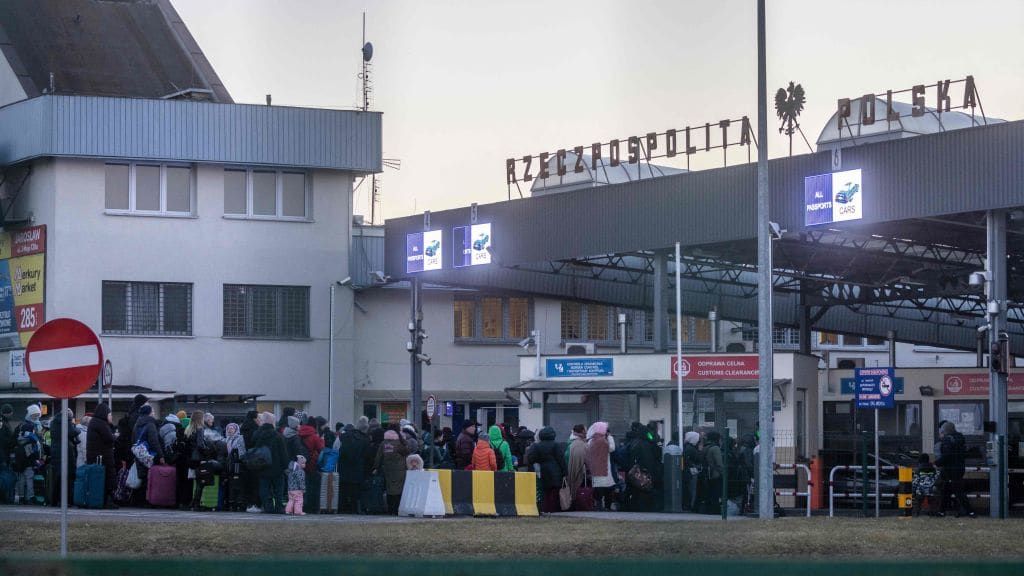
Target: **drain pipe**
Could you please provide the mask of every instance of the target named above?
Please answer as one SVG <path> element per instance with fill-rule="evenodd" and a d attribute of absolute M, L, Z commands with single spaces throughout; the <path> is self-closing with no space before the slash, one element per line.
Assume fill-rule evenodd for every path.
<path fill-rule="evenodd" d="M 719 321 L 716 307 L 713 307 L 710 311 L 708 316 L 710 324 L 711 352 L 715 353 L 719 351 Z"/>
<path fill-rule="evenodd" d="M 620 336 L 620 354 L 627 354 L 627 322 L 625 313 L 618 313 L 618 321 Z"/>

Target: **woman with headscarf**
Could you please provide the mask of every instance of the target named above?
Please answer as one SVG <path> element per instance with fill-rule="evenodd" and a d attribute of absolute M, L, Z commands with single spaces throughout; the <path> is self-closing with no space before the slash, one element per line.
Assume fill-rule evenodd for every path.
<path fill-rule="evenodd" d="M 615 449 L 614 439 L 608 432 L 608 424 L 604 422 L 594 422 L 587 431 L 587 467 L 590 471 L 594 490 L 595 504 L 598 510 L 605 510 L 610 507 L 612 493 L 616 483 L 612 471 L 610 455 Z"/>
<path fill-rule="evenodd" d="M 405 480 L 407 466 L 406 458 L 410 453 L 406 444 L 400 437 L 397 431 L 387 430 L 384 435 L 384 439 L 377 452 L 373 467 L 374 473 L 381 472 L 385 481 L 389 514 L 397 515 Z"/>
<path fill-rule="evenodd" d="M 683 460 L 684 469 L 683 476 L 683 487 L 682 492 L 683 496 L 682 509 L 696 512 L 697 494 L 697 488 L 699 481 L 699 476 L 703 461 L 700 446 L 701 436 L 699 432 L 691 431 L 684 434 Z"/>
<path fill-rule="evenodd" d="M 568 450 L 568 484 L 575 499 L 580 487 L 584 485 L 587 475 L 587 444 L 585 434 L 586 428 L 581 423 L 574 426 Z"/>
<path fill-rule="evenodd" d="M 246 499 L 245 492 L 247 472 L 242 464 L 242 458 L 246 452 L 246 445 L 238 424 L 231 422 L 225 428 L 226 465 L 222 480 L 224 484 L 223 491 L 227 499 L 226 510 L 244 512 Z"/>

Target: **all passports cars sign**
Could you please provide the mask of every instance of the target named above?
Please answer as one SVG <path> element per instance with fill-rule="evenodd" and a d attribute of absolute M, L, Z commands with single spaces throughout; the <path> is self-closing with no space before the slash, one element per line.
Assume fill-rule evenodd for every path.
<path fill-rule="evenodd" d="M 863 197 L 861 170 L 857 169 L 828 174 L 805 177 L 805 227 L 843 221 L 858 220 L 863 217 Z"/>
<path fill-rule="evenodd" d="M 758 356 L 754 355 L 682 355 L 682 375 L 684 379 L 691 380 L 757 380 L 759 376 L 758 363 Z M 672 356 L 670 364 L 670 373 L 671 379 L 675 380 L 679 372 L 678 367 L 678 357 Z"/>

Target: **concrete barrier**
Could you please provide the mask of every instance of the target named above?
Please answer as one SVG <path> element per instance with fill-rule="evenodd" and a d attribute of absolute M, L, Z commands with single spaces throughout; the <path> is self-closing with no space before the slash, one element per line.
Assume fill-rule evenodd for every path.
<path fill-rule="evenodd" d="M 398 514 L 400 516 L 431 517 L 443 517 L 446 513 L 446 508 L 442 495 L 437 471 L 414 471 L 407 472 Z"/>
<path fill-rule="evenodd" d="M 437 470 L 438 485 L 446 513 L 452 515 L 497 516 L 539 516 L 537 505 L 537 478 L 534 472 L 497 472 L 483 471 Z"/>

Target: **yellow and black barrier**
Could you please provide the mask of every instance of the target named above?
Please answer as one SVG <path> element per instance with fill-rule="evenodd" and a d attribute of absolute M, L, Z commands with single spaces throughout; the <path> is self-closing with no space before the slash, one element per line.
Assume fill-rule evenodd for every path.
<path fill-rule="evenodd" d="M 497 516 L 538 516 L 536 479 L 536 474 L 531 472 L 505 472 L 446 470 L 436 470 L 447 515 Z"/>
<path fill-rule="evenodd" d="M 904 516 L 909 517 L 913 508 L 913 493 L 912 489 L 913 475 L 913 469 L 905 466 L 898 467 L 898 478 L 899 482 L 898 493 L 898 505 Z"/>

